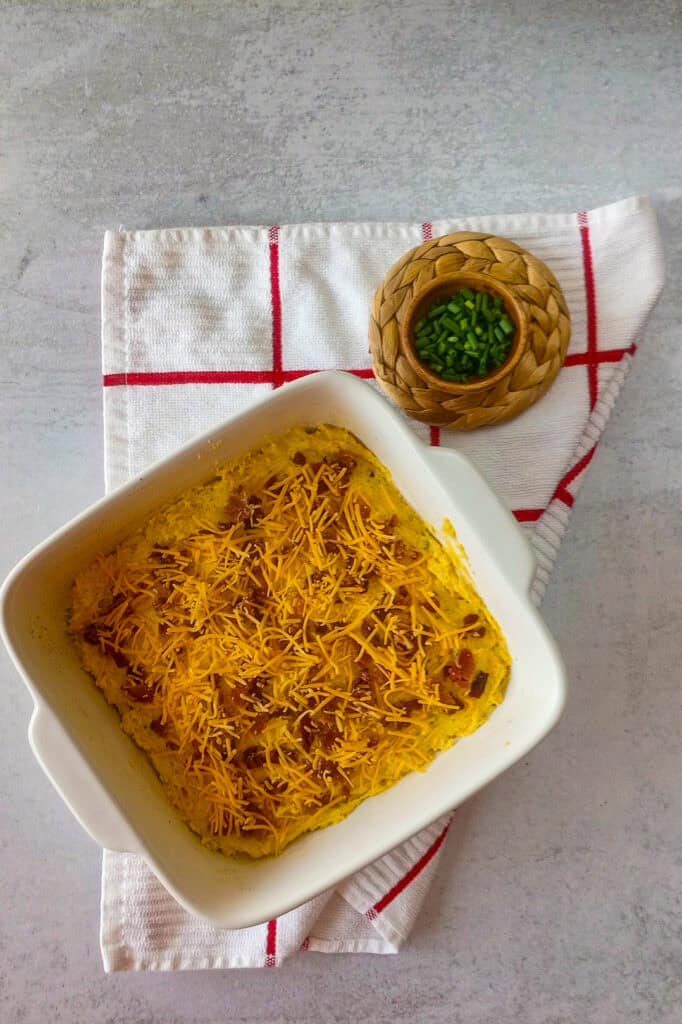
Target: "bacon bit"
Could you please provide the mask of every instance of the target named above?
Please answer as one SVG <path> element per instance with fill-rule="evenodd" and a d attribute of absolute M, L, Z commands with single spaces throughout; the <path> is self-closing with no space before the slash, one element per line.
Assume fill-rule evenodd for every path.
<path fill-rule="evenodd" d="M 326 577 L 326 573 L 319 571 L 317 571 L 311 574 L 310 579 L 313 584 L 318 584 L 322 582 Z"/>
<path fill-rule="evenodd" d="M 480 698 L 484 692 L 489 676 L 488 672 L 479 671 L 474 679 L 469 692 L 469 696 L 476 698 Z"/>
<path fill-rule="evenodd" d="M 265 751 L 260 747 L 251 747 L 244 752 L 241 756 L 241 760 L 247 769 L 257 769 L 264 766 L 266 763 L 266 758 Z"/>
<path fill-rule="evenodd" d="M 402 564 L 411 562 L 418 558 L 418 552 L 411 548 L 400 539 L 395 542 L 393 546 L 393 553 L 396 560 Z"/>
<path fill-rule="evenodd" d="M 269 490 L 273 488 L 278 482 L 278 477 L 276 474 L 272 474 L 266 481 L 264 485 L 264 489 Z"/>
<path fill-rule="evenodd" d="M 469 649 L 463 648 L 456 653 L 453 663 L 445 667 L 444 672 L 450 679 L 457 683 L 466 684 L 472 677 L 475 667 L 475 657 Z"/>
<path fill-rule="evenodd" d="M 127 603 L 127 598 L 122 594 L 118 594 L 113 597 L 103 613 L 106 617 L 110 615 L 121 606 Z"/>
<path fill-rule="evenodd" d="M 310 426 L 305 428 L 305 433 L 309 435 L 313 435 L 318 432 L 318 428 L 315 426 Z"/>
<path fill-rule="evenodd" d="M 168 731 L 168 724 L 163 722 L 162 722 L 161 718 L 156 718 L 150 722 L 150 728 L 159 736 L 163 738 L 167 737 Z"/>
<path fill-rule="evenodd" d="M 263 712 L 256 715 L 251 725 L 251 731 L 257 735 L 261 733 L 270 721 L 270 716 L 267 712 Z"/>
<path fill-rule="evenodd" d="M 301 741 L 306 753 L 310 752 L 315 734 L 315 730 L 313 725 L 311 716 L 307 713 L 302 716 L 300 723 Z"/>
<path fill-rule="evenodd" d="M 342 735 L 336 724 L 335 714 L 323 712 L 319 717 L 319 724 L 317 728 L 317 732 L 322 746 L 327 753 L 331 753 L 337 745 Z M 331 702 L 327 707 L 331 708 Z"/>
<path fill-rule="evenodd" d="M 332 456 L 325 457 L 325 463 L 335 470 L 343 470 L 344 482 L 356 467 L 357 462 L 353 455 L 349 452 L 343 450 Z"/>
<path fill-rule="evenodd" d="M 468 648 L 463 648 L 458 651 L 455 659 L 455 663 L 463 672 L 472 674 L 475 667 L 475 658 L 472 652 Z"/>
<path fill-rule="evenodd" d="M 399 523 L 399 519 L 394 513 L 390 518 L 385 521 L 383 525 L 384 531 L 392 535 L 395 529 Z"/>
<path fill-rule="evenodd" d="M 258 675 L 249 680 L 246 684 L 248 695 L 254 698 L 258 698 L 262 697 L 264 691 L 269 682 L 268 676 L 263 675 Z"/>
<path fill-rule="evenodd" d="M 379 578 L 378 573 L 374 570 L 357 577 L 357 585 L 365 592 L 367 592 L 372 581 Z"/>
<path fill-rule="evenodd" d="M 330 754 L 335 749 L 338 743 L 341 738 L 341 734 L 335 726 L 323 726 L 320 732 L 320 736 L 323 749 Z"/>
<path fill-rule="evenodd" d="M 225 507 L 227 527 L 235 526 L 243 522 L 252 528 L 261 516 L 262 502 L 258 496 L 252 495 L 247 498 L 241 486 L 234 491 Z M 225 523 L 219 523 L 220 527 L 225 528 Z"/>
<path fill-rule="evenodd" d="M 297 451 L 292 458 L 293 463 L 298 466 L 302 466 L 306 464 L 307 460 L 305 455 L 301 451 Z"/>
<path fill-rule="evenodd" d="M 483 625 L 475 628 L 468 631 L 467 636 L 473 638 L 483 638 L 486 634 L 486 629 Z"/>
<path fill-rule="evenodd" d="M 319 780 L 327 782 L 331 781 L 338 776 L 338 768 L 334 763 L 326 759 L 322 759 L 319 763 L 314 773 Z"/>
<path fill-rule="evenodd" d="M 129 681 L 123 685 L 122 690 L 129 699 L 137 703 L 151 703 L 155 695 L 155 689 L 138 676 L 133 675 L 129 677 Z"/>
<path fill-rule="evenodd" d="M 405 585 L 401 585 L 397 590 L 395 600 L 395 604 L 399 606 L 405 606 L 409 604 L 410 595 L 408 589 Z"/>
<path fill-rule="evenodd" d="M 124 654 L 113 647 L 110 643 L 105 641 L 105 648 L 106 652 L 113 660 L 117 667 L 122 668 L 128 668 L 130 664 L 129 659 Z"/>
<path fill-rule="evenodd" d="M 422 603 L 422 607 L 427 610 L 431 612 L 436 612 L 440 607 L 440 602 L 436 595 L 428 599 Z"/>
<path fill-rule="evenodd" d="M 254 528 L 262 517 L 262 501 L 257 495 L 251 495 L 248 499 L 248 506 L 249 512 L 247 521 L 250 528 Z"/>
<path fill-rule="evenodd" d="M 174 564 L 174 558 L 172 554 L 168 553 L 168 547 L 161 545 L 156 545 L 152 550 L 150 557 L 152 561 L 156 561 L 162 565 L 167 565 Z"/>
<path fill-rule="evenodd" d="M 244 519 L 248 514 L 248 507 L 243 487 L 240 487 L 232 493 L 226 506 L 225 511 L 228 515 L 228 520 L 232 525 L 236 525 Z"/>
<path fill-rule="evenodd" d="M 401 712 L 409 716 L 414 712 L 421 709 L 422 705 L 421 701 L 417 699 L 411 699 L 406 702 L 400 706 Z"/>
<path fill-rule="evenodd" d="M 398 634 L 395 639 L 395 644 L 396 648 L 400 653 L 410 656 L 414 655 L 418 649 L 418 641 L 417 636 L 413 631 L 409 630 L 402 634 Z"/>
<path fill-rule="evenodd" d="M 91 623 L 83 630 L 83 640 L 90 645 L 96 646 L 99 644 L 100 636 L 98 627 L 95 623 Z"/>
<path fill-rule="evenodd" d="M 366 637 L 370 636 L 374 630 L 375 626 L 369 619 L 365 619 L 362 624 L 361 629 L 362 634 Z"/>
<path fill-rule="evenodd" d="M 473 625 L 479 621 L 479 616 L 475 613 L 470 613 L 472 614 L 467 614 L 463 620 L 463 624 L 465 627 Z"/>
<path fill-rule="evenodd" d="M 475 659 L 471 651 L 467 649 L 462 649 L 456 653 L 453 663 L 444 667 L 443 671 L 444 679 L 440 686 L 440 697 L 443 703 L 453 705 L 457 708 L 462 705 L 453 688 L 467 689 L 475 668 Z"/>
<path fill-rule="evenodd" d="M 351 453 L 345 450 L 342 450 L 337 457 L 336 461 L 343 465 L 347 469 L 351 471 L 357 467 L 357 461 Z"/>

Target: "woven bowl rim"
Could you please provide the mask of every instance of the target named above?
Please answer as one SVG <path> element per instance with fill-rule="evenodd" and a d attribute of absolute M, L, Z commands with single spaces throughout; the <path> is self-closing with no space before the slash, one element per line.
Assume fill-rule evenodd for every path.
<path fill-rule="evenodd" d="M 436 276 L 413 295 L 408 305 L 406 313 L 400 324 L 400 335 L 404 354 L 413 371 L 431 386 L 442 392 L 456 395 L 471 394 L 489 389 L 513 372 L 527 349 L 529 340 L 527 318 L 523 308 L 512 289 L 489 274 L 472 271 L 457 271 Z M 516 331 L 513 348 L 505 362 L 489 375 L 465 383 L 449 382 L 440 377 L 423 364 L 419 358 L 413 340 L 416 313 L 424 301 L 434 292 L 441 291 L 445 285 L 453 285 L 453 295 L 467 286 L 490 292 L 500 296 L 507 312 L 515 323 Z"/>

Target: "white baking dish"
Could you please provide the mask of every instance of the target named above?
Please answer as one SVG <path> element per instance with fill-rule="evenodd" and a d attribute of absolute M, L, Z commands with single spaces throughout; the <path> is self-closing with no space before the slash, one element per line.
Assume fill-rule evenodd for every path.
<path fill-rule="evenodd" d="M 326 371 L 289 385 L 185 447 L 92 507 L 35 549 L 11 573 L 2 590 L 2 635 L 36 702 L 28 735 L 38 760 L 82 826 L 104 847 L 141 854 L 170 893 L 189 911 L 225 928 L 256 924 L 286 912 L 374 860 L 467 798 L 520 758 L 546 734 L 559 717 L 564 699 L 564 675 L 558 652 L 528 597 L 534 559 L 520 529 L 470 463 L 454 451 L 428 448 L 415 437 L 398 414 L 370 386 L 347 374 Z M 253 446 L 267 433 L 277 433 L 294 424 L 328 422 L 350 429 L 384 461 L 407 500 L 439 530 L 446 516 L 455 526 L 478 588 L 506 636 L 513 659 L 512 677 L 506 699 L 481 730 L 440 755 L 424 774 L 412 774 L 389 791 L 366 801 L 341 824 L 303 837 L 277 857 L 253 862 L 232 860 L 207 850 L 175 815 L 148 760 L 119 727 L 117 715 L 81 668 L 64 626 L 71 581 L 80 568 L 142 522 L 151 510 L 211 475 L 214 467 Z"/>

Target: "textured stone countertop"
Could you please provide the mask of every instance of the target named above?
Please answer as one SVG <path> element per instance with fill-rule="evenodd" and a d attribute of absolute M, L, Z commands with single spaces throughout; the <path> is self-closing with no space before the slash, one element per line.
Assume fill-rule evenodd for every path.
<path fill-rule="evenodd" d="M 32 703 L 3 650 L 0 654 L 0 794 L 0 1020 L 9 1024 L 181 1024 L 349 1021 L 490 1024 L 671 1024 L 680 1020 L 680 600 L 682 596 L 682 288 L 682 17 L 676 0 L 467 2 L 190 2 L 1 2 L 0 173 L 0 471 L 1 489 L 0 576 L 35 543 L 103 491 L 99 349 L 99 270 L 103 231 L 112 228 L 344 219 L 405 219 L 469 213 L 585 208 L 646 191 L 657 204 L 666 248 L 668 283 L 575 509 L 543 609 L 569 667 L 570 697 L 561 724 L 537 750 L 460 810 L 439 876 L 409 944 L 399 957 L 304 955 L 280 971 L 104 976 L 98 950 L 99 851 L 74 822 L 31 756 L 25 736 Z"/>

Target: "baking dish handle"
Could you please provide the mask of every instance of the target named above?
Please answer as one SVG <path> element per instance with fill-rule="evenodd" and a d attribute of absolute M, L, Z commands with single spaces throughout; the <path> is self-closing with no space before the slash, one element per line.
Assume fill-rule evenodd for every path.
<path fill-rule="evenodd" d="M 428 448 L 427 457 L 442 484 L 450 493 L 484 539 L 486 545 L 507 578 L 517 591 L 528 593 L 535 574 L 536 561 L 530 545 L 512 514 L 501 503 L 484 478 L 465 456 L 455 450 L 442 448 Z"/>
<path fill-rule="evenodd" d="M 108 849 L 124 852 L 138 852 L 138 843 L 115 805 L 87 763 L 80 755 L 57 719 L 44 707 L 36 706 L 29 725 L 29 742 L 38 761 L 55 788 L 85 831 L 99 844 Z"/>

